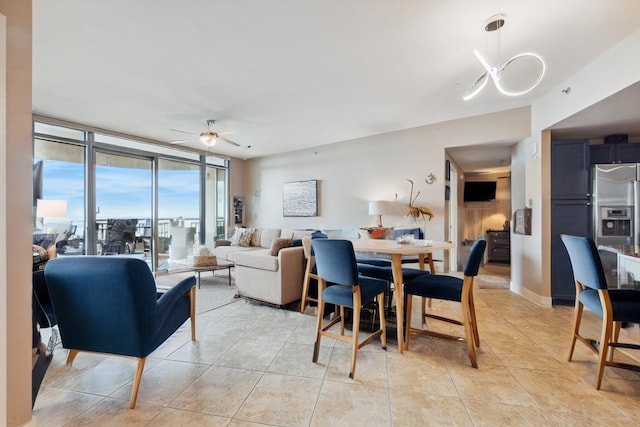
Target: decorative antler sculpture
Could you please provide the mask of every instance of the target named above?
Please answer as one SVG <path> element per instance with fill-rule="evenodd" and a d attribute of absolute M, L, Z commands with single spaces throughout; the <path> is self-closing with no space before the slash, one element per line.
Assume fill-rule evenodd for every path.
<path fill-rule="evenodd" d="M 412 216 L 415 220 L 422 216 L 425 220 L 427 216 L 430 221 L 434 216 L 433 212 L 426 206 L 413 206 L 414 201 L 416 200 L 420 193 L 420 191 L 417 192 L 415 197 L 413 197 L 413 193 L 414 183 L 411 179 L 407 179 L 411 184 L 411 188 L 408 207 L 409 207 L 409 212 L 406 216 Z"/>

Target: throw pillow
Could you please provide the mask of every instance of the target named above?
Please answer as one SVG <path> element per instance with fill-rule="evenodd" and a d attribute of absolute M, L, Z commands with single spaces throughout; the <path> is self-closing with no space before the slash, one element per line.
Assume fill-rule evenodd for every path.
<path fill-rule="evenodd" d="M 237 242 L 242 234 L 246 231 L 246 228 L 242 227 L 236 227 L 233 236 L 229 239 L 231 243 L 231 246 L 238 246 Z"/>
<path fill-rule="evenodd" d="M 252 238 L 253 234 L 253 229 L 246 229 L 240 235 L 236 243 L 237 246 L 244 247 L 250 247 Z"/>
<path fill-rule="evenodd" d="M 280 250 L 284 248 L 290 247 L 292 243 L 292 239 L 290 238 L 278 238 L 274 239 L 269 252 L 269 255 L 273 256 L 277 256 Z"/>
<path fill-rule="evenodd" d="M 251 246 L 254 247 L 260 247 L 261 231 L 259 228 L 255 228 L 252 230 L 254 230 L 251 241 Z"/>

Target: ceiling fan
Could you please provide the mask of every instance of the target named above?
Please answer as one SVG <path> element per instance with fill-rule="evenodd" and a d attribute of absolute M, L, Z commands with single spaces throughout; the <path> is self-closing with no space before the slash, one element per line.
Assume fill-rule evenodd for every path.
<path fill-rule="evenodd" d="M 222 136 L 223 134 L 227 134 L 232 132 L 217 132 L 212 130 L 211 127 L 216 122 L 212 118 L 204 121 L 207 126 L 207 130 L 199 134 L 199 139 L 202 143 L 208 147 L 211 147 L 215 145 L 218 139 L 220 139 L 230 144 L 235 146 L 240 147 L 241 145 Z M 197 134 L 176 129 L 169 129 L 175 132 L 183 133 L 193 135 L 197 135 Z M 187 140 L 177 140 L 169 142 L 172 144 L 178 144 L 188 142 Z"/>

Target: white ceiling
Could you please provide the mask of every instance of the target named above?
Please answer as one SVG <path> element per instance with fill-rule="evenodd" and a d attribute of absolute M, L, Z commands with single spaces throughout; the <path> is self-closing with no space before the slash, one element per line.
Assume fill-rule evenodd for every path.
<path fill-rule="evenodd" d="M 205 119 L 216 119 L 214 130 L 233 132 L 225 135 L 243 147 L 218 142 L 211 152 L 241 158 L 263 156 L 528 105 L 640 27 L 640 2 L 636 0 L 549 0 L 527 1 L 489 0 L 401 0 L 247 0 L 243 1 L 199 0 L 172 1 L 164 0 L 68 0 L 62 1 L 34 0 L 33 113 L 166 142 L 186 137 L 172 128 L 196 134 L 205 130 Z M 506 13 L 506 23 L 501 32 L 501 61 L 525 50 L 542 55 L 548 70 L 540 86 L 526 96 L 511 98 L 499 95 L 490 83 L 478 97 L 466 102 L 460 97 L 483 70 L 471 51 L 476 47 L 489 57 L 495 56 L 496 34 L 483 31 L 488 18 L 498 13 Z M 499 163 L 505 143 L 484 148 L 483 153 Z M 187 135 L 193 148 L 203 148 L 195 138 Z"/>

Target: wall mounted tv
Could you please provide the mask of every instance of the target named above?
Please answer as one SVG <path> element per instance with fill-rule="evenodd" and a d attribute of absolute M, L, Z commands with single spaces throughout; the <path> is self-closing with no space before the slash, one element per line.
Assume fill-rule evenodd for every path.
<path fill-rule="evenodd" d="M 478 202 L 495 200 L 496 190 L 496 181 L 466 181 L 464 187 L 464 202 Z"/>

